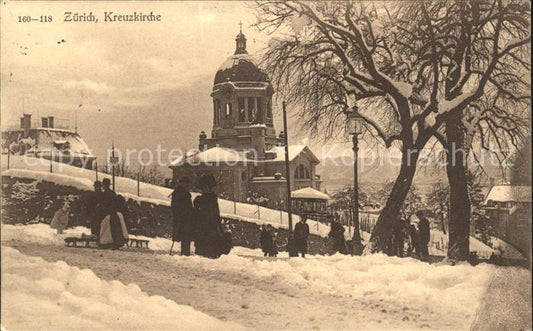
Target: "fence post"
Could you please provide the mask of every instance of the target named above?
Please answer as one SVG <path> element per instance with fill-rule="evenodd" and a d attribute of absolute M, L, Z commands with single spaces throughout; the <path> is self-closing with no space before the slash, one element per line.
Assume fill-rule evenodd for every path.
<path fill-rule="evenodd" d="M 10 150 L 8 146 L 7 157 L 7 169 L 11 168 L 10 167 Z"/>
<path fill-rule="evenodd" d="M 140 173 L 138 173 L 137 176 L 137 194 L 140 198 Z"/>
<path fill-rule="evenodd" d="M 98 164 L 99 163 L 95 162 L 95 181 L 98 181 Z"/>
<path fill-rule="evenodd" d="M 50 153 L 50 173 L 54 172 L 53 171 L 53 151 L 51 148 Z"/>
<path fill-rule="evenodd" d="M 234 198 L 234 214 L 237 215 L 237 202 Z"/>
<path fill-rule="evenodd" d="M 258 219 L 261 219 L 260 214 L 260 205 L 257 205 L 258 209 Z"/>

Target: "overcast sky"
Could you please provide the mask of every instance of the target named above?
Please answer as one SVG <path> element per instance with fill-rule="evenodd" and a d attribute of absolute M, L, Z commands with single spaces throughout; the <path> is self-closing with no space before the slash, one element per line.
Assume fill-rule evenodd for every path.
<path fill-rule="evenodd" d="M 243 30 L 248 40 L 248 51 L 252 53 L 259 51 L 266 46 L 270 37 L 250 27 L 256 20 L 252 9 L 245 2 L 77 2 L 2 2 L 1 21 L 2 44 L 1 49 L 1 94 L 2 128 L 16 124 L 23 111 L 32 114 L 35 121 L 41 116 L 55 116 L 69 121 L 74 126 L 75 109 L 82 105 L 78 112 L 78 131 L 100 159 L 113 140 L 119 148 L 155 148 L 159 143 L 165 148 L 196 148 L 198 133 L 202 130 L 210 132 L 212 120 L 212 102 L 210 96 L 214 76 L 218 67 L 235 49 L 235 37 L 239 30 L 239 22 L 243 21 Z M 162 16 L 162 22 L 104 23 L 104 11 L 129 14 L 135 11 L 147 14 L 151 11 Z M 100 22 L 67 23 L 62 20 L 66 11 L 82 14 L 91 12 L 99 18 Z M 19 17 L 25 14 L 37 19 L 42 15 L 52 15 L 53 23 L 18 23 Z M 291 126 L 293 144 L 302 140 L 307 133 L 296 134 L 296 126 Z M 281 131 L 281 116 L 277 111 L 276 130 Z"/>

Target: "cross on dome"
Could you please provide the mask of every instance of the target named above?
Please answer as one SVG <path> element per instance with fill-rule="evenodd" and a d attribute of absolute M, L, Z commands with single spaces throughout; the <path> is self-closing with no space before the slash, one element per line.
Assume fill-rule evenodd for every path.
<path fill-rule="evenodd" d="M 240 31 L 235 40 L 236 40 L 236 49 L 234 54 L 236 55 L 239 54 L 246 54 L 248 53 L 246 49 L 246 38 L 245 36 L 242 32 L 242 26 L 243 24 L 241 20 L 239 23 L 240 29 Z"/>

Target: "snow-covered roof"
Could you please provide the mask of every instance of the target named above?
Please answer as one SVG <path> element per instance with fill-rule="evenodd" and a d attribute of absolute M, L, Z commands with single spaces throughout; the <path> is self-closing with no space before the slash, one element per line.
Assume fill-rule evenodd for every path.
<path fill-rule="evenodd" d="M 501 185 L 497 185 L 492 187 L 487 196 L 484 203 L 488 203 L 489 201 L 500 202 L 532 202 L 532 191 L 531 186 L 523 186 Z"/>
<path fill-rule="evenodd" d="M 328 200 L 331 198 L 326 194 L 310 187 L 306 187 L 306 188 L 299 189 L 291 192 L 291 196 L 292 198 L 301 199 L 313 199 Z"/>
<path fill-rule="evenodd" d="M 293 161 L 296 157 L 302 153 L 305 153 L 318 163 L 320 162 L 319 160 L 306 145 L 290 145 L 288 149 L 289 155 L 289 161 Z M 275 159 L 266 160 L 266 162 L 285 162 L 285 146 L 276 146 L 265 152 L 268 153 L 275 153 L 276 155 Z"/>
<path fill-rule="evenodd" d="M 219 71 L 221 70 L 225 70 L 233 68 L 233 67 L 238 65 L 241 60 L 243 60 L 251 62 L 255 64 L 257 60 L 253 55 L 246 53 L 242 54 L 236 54 L 232 55 L 225 60 L 220 66 L 218 69 Z"/>
<path fill-rule="evenodd" d="M 17 143 L 28 143 L 32 146 L 26 151 L 38 154 L 49 152 L 53 147 L 54 149 L 54 153 L 61 153 L 53 146 L 62 145 L 68 143 L 69 147 L 69 153 L 73 155 L 82 155 L 85 157 L 94 157 L 84 139 L 73 131 L 54 128 L 34 128 L 29 130 L 29 134 L 28 138 L 23 138 L 23 130 L 15 130 L 7 133 L 6 139 L 8 140 L 10 144 Z"/>
<path fill-rule="evenodd" d="M 252 162 L 253 160 L 246 157 L 246 151 L 239 151 L 229 148 L 217 147 L 213 147 L 203 151 L 195 151 L 184 156 L 180 156 L 175 160 L 171 162 L 170 167 L 180 166 L 184 163 L 194 164 L 205 163 L 220 163 Z M 306 145 L 291 145 L 289 148 L 289 161 L 293 161 L 297 156 L 303 153 L 307 155 L 318 164 L 320 161 L 311 151 Z M 276 146 L 265 152 L 268 154 L 275 154 L 274 158 L 256 162 L 285 162 L 285 151 L 283 146 Z"/>
<path fill-rule="evenodd" d="M 284 182 L 286 181 L 285 177 L 281 177 L 277 178 L 274 176 L 256 176 L 252 178 L 252 182 L 280 182 L 280 181 Z"/>
<path fill-rule="evenodd" d="M 225 83 L 229 81 L 234 82 L 258 82 L 265 83 L 268 81 L 268 77 L 257 65 L 258 62 L 255 56 L 245 53 L 241 54 L 236 54 L 232 55 L 223 62 L 217 71 L 215 76 L 214 85 Z"/>
<path fill-rule="evenodd" d="M 226 163 L 232 163 L 241 162 L 247 160 L 245 157 L 243 152 L 227 148 L 219 147 L 214 147 L 203 151 L 199 151 L 195 153 L 186 156 L 182 156 L 171 162 L 170 167 L 178 166 L 184 163 L 194 164 L 207 163 L 217 163 L 221 164 Z"/>

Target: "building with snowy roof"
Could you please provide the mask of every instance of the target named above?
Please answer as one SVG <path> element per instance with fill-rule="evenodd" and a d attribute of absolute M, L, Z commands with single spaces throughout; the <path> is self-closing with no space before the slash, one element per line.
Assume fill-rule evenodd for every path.
<path fill-rule="evenodd" d="M 495 236 L 506 241 L 519 249 L 524 256 L 531 258 L 531 230 L 532 220 L 531 218 L 532 190 L 531 186 L 501 185 L 494 185 L 490 190 L 485 199 L 485 209 L 489 218 Z"/>
<path fill-rule="evenodd" d="M 282 201 L 286 201 L 286 179 L 284 141 L 283 131 L 277 134 L 273 123 L 272 98 L 274 92 L 267 74 L 259 68 L 254 57 L 246 51 L 246 36 L 240 31 L 236 38 L 236 48 L 234 54 L 224 61 L 216 72 L 211 96 L 213 100 L 213 120 L 211 133 L 209 137 L 203 130 L 200 134 L 198 150 L 173 161 L 170 166 L 173 170 L 175 180 L 187 175 L 195 182 L 203 174 L 212 173 L 218 181 L 218 193 L 227 198 L 245 202 L 251 194 L 267 197 L 269 207 L 278 207 Z M 320 191 L 321 183 L 320 177 L 316 174 L 316 166 L 320 161 L 306 145 L 293 145 L 288 147 L 290 166 L 291 186 L 293 190 L 310 187 Z"/>
<path fill-rule="evenodd" d="M 91 152 L 87 144 L 78 133 L 62 127 L 56 127 L 54 116 L 44 117 L 32 128 L 31 114 L 24 114 L 20 121 L 20 128 L 2 132 L 2 153 L 7 153 L 30 156 L 50 160 L 88 169 L 92 169 L 92 164 L 96 158 Z"/>

